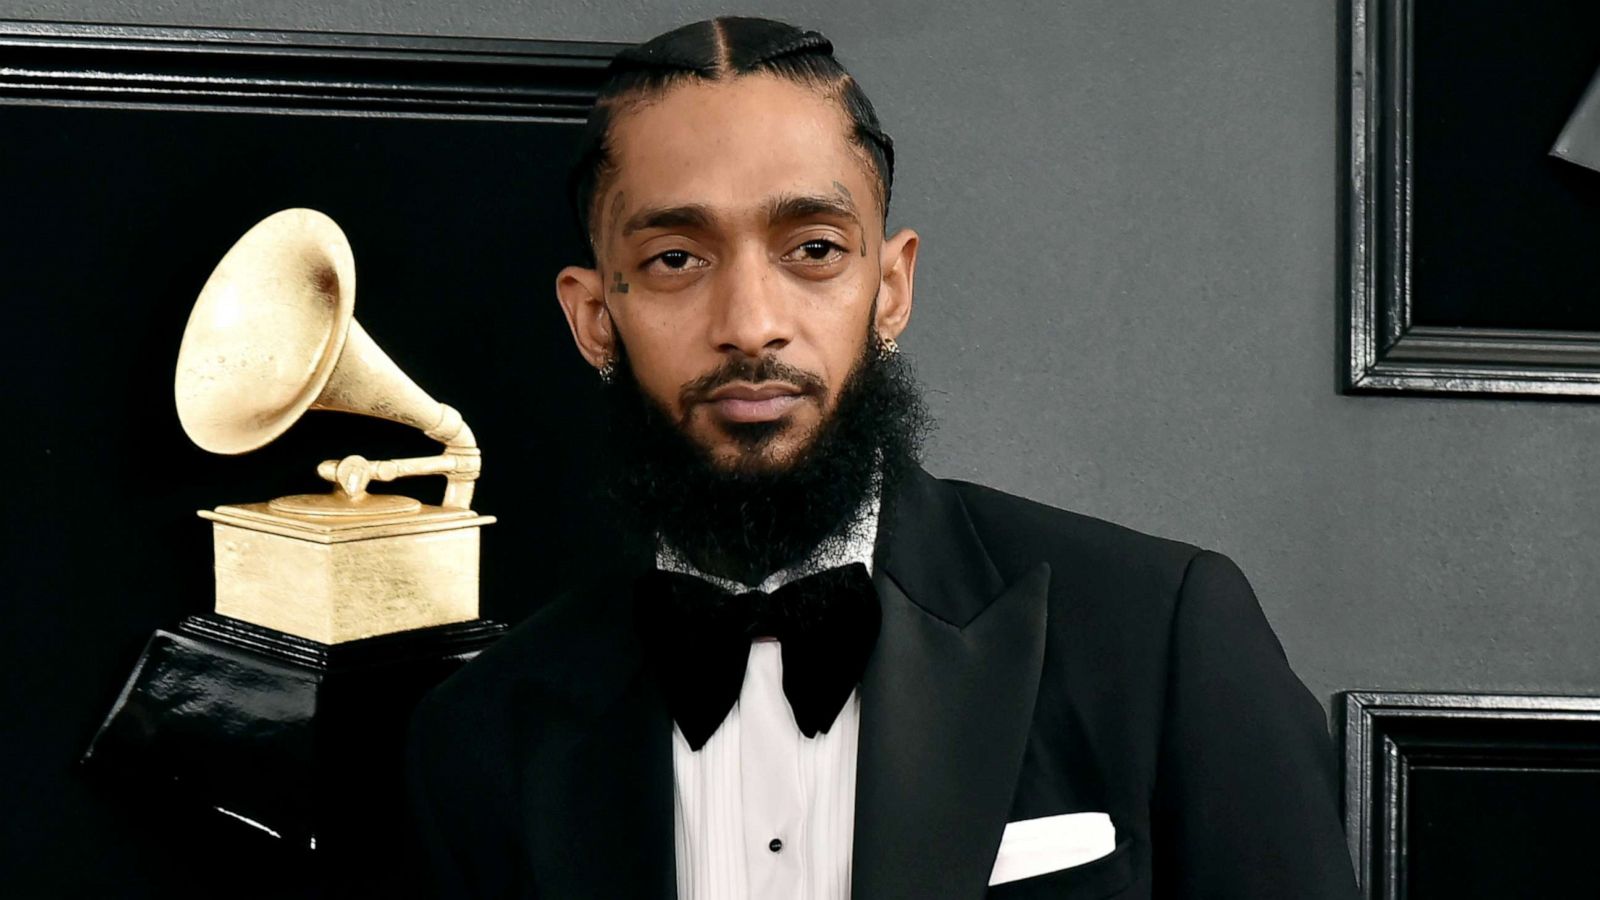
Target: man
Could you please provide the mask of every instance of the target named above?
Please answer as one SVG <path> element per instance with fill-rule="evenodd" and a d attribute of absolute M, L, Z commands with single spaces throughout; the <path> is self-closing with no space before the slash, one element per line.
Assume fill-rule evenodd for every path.
<path fill-rule="evenodd" d="M 871 105 L 820 35 L 768 20 L 725 18 L 682 27 L 617 56 L 573 177 L 577 213 L 595 254 L 591 265 L 564 268 L 555 287 L 580 352 L 606 382 L 610 492 L 640 546 L 619 545 L 616 565 L 532 617 L 425 699 L 413 723 L 409 758 L 414 808 L 444 896 L 760 898 L 1351 898 L 1356 893 L 1337 812 L 1335 771 L 1322 710 L 1291 671 L 1243 576 L 1227 558 L 962 482 L 935 479 L 916 465 L 924 409 L 894 342 L 911 315 L 918 236 L 908 228 L 886 235 L 894 153 Z"/>

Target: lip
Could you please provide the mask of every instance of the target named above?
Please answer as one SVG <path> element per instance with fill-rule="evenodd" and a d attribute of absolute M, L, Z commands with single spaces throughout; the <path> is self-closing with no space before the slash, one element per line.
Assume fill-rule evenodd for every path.
<path fill-rule="evenodd" d="M 726 420 L 740 423 L 773 421 L 784 416 L 804 398 L 801 392 L 795 385 L 778 382 L 768 382 L 760 384 L 738 383 L 723 386 L 710 394 L 706 401 Z"/>
<path fill-rule="evenodd" d="M 753 401 L 760 401 L 782 396 L 796 396 L 801 393 L 799 388 L 791 384 L 783 382 L 765 382 L 758 384 L 740 382 L 722 386 L 708 395 L 708 400 L 714 402 L 726 399 Z"/>

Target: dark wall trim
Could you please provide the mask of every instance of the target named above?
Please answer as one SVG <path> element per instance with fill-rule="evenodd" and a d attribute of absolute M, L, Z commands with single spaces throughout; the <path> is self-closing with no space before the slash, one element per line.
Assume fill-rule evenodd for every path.
<path fill-rule="evenodd" d="M 1468 694 L 1346 692 L 1340 695 L 1343 707 L 1345 826 L 1363 897 L 1373 900 L 1400 900 L 1406 896 L 1407 840 L 1413 825 L 1408 776 L 1417 765 L 1486 771 L 1511 771 L 1530 774 L 1577 769 L 1600 772 L 1600 697 Z"/>
<path fill-rule="evenodd" d="M 278 113 L 443 118 L 582 121 L 599 88 L 606 64 L 621 45 L 579 42 L 129 26 L 0 21 L 0 104 L 84 105 L 108 108 L 149 107 Z"/>
<path fill-rule="evenodd" d="M 30 466 L 11 494 L 16 506 L 40 511 L 47 537 L 6 565 L 7 594 L 31 609 L 5 659 L 23 682 L 47 686 L 20 705 L 30 724 L 5 743 L 7 768 L 17 784 L 1 811 L 0 896 L 181 898 L 218 884 L 217 894 L 260 898 L 413 897 L 420 891 L 407 857 L 396 750 L 409 704 L 489 632 L 471 628 L 404 662 L 322 659 L 278 646 L 312 669 L 344 670 L 345 681 L 299 678 L 300 693 L 259 697 L 284 724 L 260 742 L 242 717 L 221 730 L 166 726 L 133 708 L 126 736 L 179 769 L 153 775 L 140 748 L 97 743 L 95 767 L 72 765 L 118 696 L 152 629 L 212 607 L 210 532 L 191 512 L 234 498 L 266 498 L 297 489 L 331 447 L 402 458 L 420 449 L 414 430 L 328 414 L 241 461 L 208 455 L 183 437 L 170 405 L 173 362 L 195 294 L 230 243 L 262 215 L 304 205 L 332 215 L 353 241 L 360 286 L 358 318 L 429 393 L 463 407 L 491 460 L 479 508 L 517 510 L 485 537 L 480 596 L 485 617 L 519 622 L 585 568 L 611 535 L 587 504 L 595 376 L 575 353 L 556 303 L 531 301 L 584 246 L 566 206 L 565 171 L 612 54 L 623 45 L 0 21 L 0 332 L 19 336 L 20 349 L 0 356 L 6 420 L 29 423 L 13 450 Z M 277 768 L 314 765 L 321 782 L 292 777 L 282 784 L 316 788 L 312 809 L 301 790 L 264 791 L 260 808 L 207 799 L 211 774 L 246 765 L 241 785 L 270 788 Z M 212 678 L 170 711 L 227 718 L 231 706 L 206 699 L 214 687 L 231 701 L 278 688 L 235 659 L 241 691 Z M 101 500 L 92 522 L 46 501 L 57 472 L 74 472 L 80 491 Z M 159 456 L 184 474 L 164 481 L 157 505 L 128 468 Z M 562 421 L 575 430 L 568 441 L 548 441 L 527 422 Z M 270 662 L 237 635 L 217 652 Z M 314 855 L 289 842 L 294 833 L 326 835 Z M 187 626 L 173 636 L 180 644 L 205 638 Z M 95 532 L 109 528 L 134 539 L 108 542 Z M 540 589 L 527 589 L 525 571 L 541 572 Z M 348 758 L 361 776 L 339 777 Z M 332 835 L 352 821 L 348 844 Z"/>
<path fill-rule="evenodd" d="M 1467 394 L 1600 397 L 1600 334 L 1568 332 L 1420 327 L 1413 325 L 1411 272 L 1413 156 L 1412 137 L 1412 26 L 1415 0 L 1350 0 L 1346 6 L 1346 110 L 1342 272 L 1346 300 L 1344 390 L 1351 393 Z"/>

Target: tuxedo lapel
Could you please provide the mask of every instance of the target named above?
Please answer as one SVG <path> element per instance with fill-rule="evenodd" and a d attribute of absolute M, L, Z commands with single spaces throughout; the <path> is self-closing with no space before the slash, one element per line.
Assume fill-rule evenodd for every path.
<path fill-rule="evenodd" d="M 883 607 L 883 626 L 863 681 L 853 860 L 853 896 L 861 898 L 982 897 L 1013 799 L 1035 701 L 1043 656 L 1049 568 L 1043 563 L 1006 586 L 984 550 L 954 490 L 918 469 L 885 508 L 886 531 L 875 572 Z"/>
<path fill-rule="evenodd" d="M 522 777 L 528 853 L 538 896 L 671 898 L 676 896 L 671 720 L 661 696 L 644 669 L 629 602 L 617 602 L 627 588 L 621 583 L 611 586 L 612 597 L 595 598 L 598 609 L 589 631 L 563 649 L 569 660 L 545 663 L 544 671 L 560 674 L 560 682 L 538 685 L 540 707 L 561 712 L 553 716 L 534 734 L 526 735 Z"/>

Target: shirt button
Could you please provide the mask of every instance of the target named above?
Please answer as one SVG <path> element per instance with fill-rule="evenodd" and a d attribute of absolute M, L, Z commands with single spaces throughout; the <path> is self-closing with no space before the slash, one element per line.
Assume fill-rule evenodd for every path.
<path fill-rule="evenodd" d="M 768 846 L 770 851 L 774 853 L 778 853 L 782 850 L 783 846 L 781 839 L 775 838 L 770 841 Z"/>

